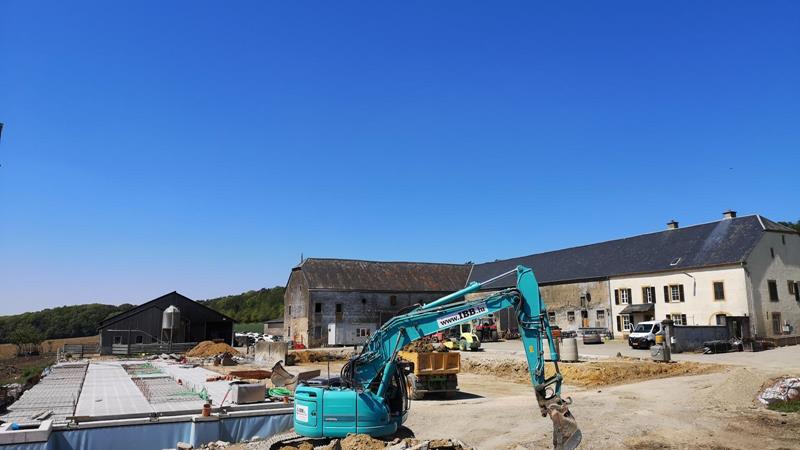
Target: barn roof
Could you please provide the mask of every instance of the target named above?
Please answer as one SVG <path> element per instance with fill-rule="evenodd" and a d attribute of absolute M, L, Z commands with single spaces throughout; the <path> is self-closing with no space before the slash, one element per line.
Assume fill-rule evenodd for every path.
<path fill-rule="evenodd" d="M 309 289 L 349 291 L 384 291 L 407 292 L 449 292 L 463 288 L 472 265 L 407 262 L 385 262 L 343 259 L 309 258 L 294 268 L 293 272 L 300 271 L 306 279 Z"/>
<path fill-rule="evenodd" d="M 533 268 L 539 282 L 543 284 L 584 280 L 594 280 L 623 275 L 694 269 L 698 268 L 743 263 L 764 231 L 797 233 L 791 229 L 758 215 L 751 215 L 680 228 L 651 233 L 593 244 L 475 265 L 469 277 L 469 282 L 487 280 L 520 265 Z M 505 277 L 485 287 L 488 288 L 503 288 L 512 286 L 515 281 L 514 277 Z"/>
<path fill-rule="evenodd" d="M 154 299 L 123 312 L 103 320 L 99 323 L 99 328 L 103 328 L 111 324 L 132 316 L 152 306 L 152 304 L 167 297 L 172 297 L 193 303 L 212 312 L 220 317 L 235 323 L 236 321 L 230 317 L 215 310 L 199 302 L 197 302 L 175 291 L 173 291 Z"/>

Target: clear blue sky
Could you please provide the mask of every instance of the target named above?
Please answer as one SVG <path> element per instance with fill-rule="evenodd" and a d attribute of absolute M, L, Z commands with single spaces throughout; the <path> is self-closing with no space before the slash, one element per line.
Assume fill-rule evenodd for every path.
<path fill-rule="evenodd" d="M 486 261 L 659 230 L 673 217 L 685 225 L 716 220 L 727 207 L 780 220 L 800 219 L 800 4 L 796 2 L 505 2 L 214 2 L 37 2 L 0 0 L 0 121 L 7 123 L 0 146 L 0 314 L 82 302 L 139 303 L 175 289 L 197 299 L 283 284 L 302 251 L 306 256 L 449 262 Z"/>

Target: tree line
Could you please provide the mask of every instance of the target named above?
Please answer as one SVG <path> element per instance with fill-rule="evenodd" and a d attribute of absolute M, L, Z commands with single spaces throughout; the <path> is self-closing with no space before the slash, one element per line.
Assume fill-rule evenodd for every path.
<path fill-rule="evenodd" d="M 134 307 L 132 304 L 110 305 L 94 303 L 44 309 L 44 310 L 0 317 L 0 343 L 25 344 L 39 345 L 43 340 L 91 336 L 97 334 L 99 323 L 103 320 L 126 311 Z M 272 288 L 249 291 L 244 293 L 199 301 L 203 304 L 240 322 L 261 322 L 283 316 L 283 295 L 285 288 L 281 286 Z"/>

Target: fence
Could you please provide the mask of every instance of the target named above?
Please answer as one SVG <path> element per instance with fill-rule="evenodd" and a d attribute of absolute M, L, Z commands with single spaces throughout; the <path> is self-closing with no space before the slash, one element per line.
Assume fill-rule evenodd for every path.
<path fill-rule="evenodd" d="M 792 345 L 800 345 L 800 336 L 781 336 L 783 337 L 771 338 L 762 338 L 758 340 L 771 342 L 776 346 L 780 347 Z"/>
<path fill-rule="evenodd" d="M 113 344 L 110 352 L 114 355 L 150 354 L 173 353 L 184 353 L 196 346 L 197 342 L 193 342 L 189 343 L 174 343 L 170 344 L 166 343 L 140 344 Z"/>
<path fill-rule="evenodd" d="M 94 354 L 100 354 L 100 348 L 99 344 L 64 344 L 60 350 L 61 354 L 69 354 L 74 357 L 81 358 L 85 355 Z"/>
<path fill-rule="evenodd" d="M 726 326 L 702 325 L 691 326 L 676 326 L 672 327 L 672 336 L 675 340 L 675 344 L 671 347 L 674 352 L 691 351 L 702 349 L 704 342 L 716 340 L 726 340 L 730 339 L 730 331 Z"/>

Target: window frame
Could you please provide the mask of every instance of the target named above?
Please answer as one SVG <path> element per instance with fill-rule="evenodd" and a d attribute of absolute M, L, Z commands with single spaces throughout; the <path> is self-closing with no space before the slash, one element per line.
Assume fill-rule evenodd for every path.
<path fill-rule="evenodd" d="M 619 291 L 620 304 L 623 304 L 627 305 L 631 304 L 631 290 L 627 288 L 620 288 Z"/>
<path fill-rule="evenodd" d="M 315 304 L 314 309 L 315 307 L 314 313 L 316 314 L 320 314 L 323 312 L 322 309 L 322 303 L 320 302 L 315 302 Z"/>
<path fill-rule="evenodd" d="M 796 281 L 794 280 L 787 280 L 787 283 L 789 295 L 794 296 L 796 291 Z"/>
<path fill-rule="evenodd" d="M 679 325 L 683 326 L 687 325 L 687 319 L 685 314 L 670 314 L 670 320 L 672 320 L 673 321 L 675 325 Z"/>
<path fill-rule="evenodd" d="M 567 314 L 567 321 L 570 322 L 574 322 L 575 320 L 575 312 L 573 311 L 568 311 Z"/>
<path fill-rule="evenodd" d="M 605 322 L 606 319 L 605 310 L 601 309 L 596 311 L 596 320 Z"/>
<path fill-rule="evenodd" d="M 682 301 L 680 293 L 682 284 L 672 284 L 668 285 L 670 297 L 669 300 L 670 303 L 679 303 Z M 675 297 L 677 293 L 677 298 Z"/>
<path fill-rule="evenodd" d="M 557 322 L 557 318 L 556 313 L 552 311 L 548 311 L 548 320 L 550 324 L 551 325 L 555 325 Z"/>
<path fill-rule="evenodd" d="M 712 281 L 712 286 L 713 300 L 716 301 L 724 301 L 726 300 L 725 296 L 724 281 L 722 280 L 718 280 L 716 281 Z M 721 285 L 721 297 L 718 298 L 717 293 L 717 284 Z"/>
<path fill-rule="evenodd" d="M 643 303 L 648 304 L 655 304 L 657 299 L 656 298 L 656 290 L 655 286 L 642 286 L 643 296 Z"/>
<path fill-rule="evenodd" d="M 779 302 L 780 300 L 777 285 L 777 280 L 767 280 L 768 296 L 770 302 Z"/>
<path fill-rule="evenodd" d="M 631 318 L 629 314 L 623 314 L 619 316 L 622 318 L 622 330 L 630 332 L 632 323 Z"/>
<path fill-rule="evenodd" d="M 135 343 L 138 344 L 144 344 L 144 336 L 142 335 L 137 335 L 135 338 Z"/>
<path fill-rule="evenodd" d="M 782 316 L 780 312 L 776 311 L 772 311 L 770 315 L 771 322 L 773 334 L 778 335 L 783 334 L 782 329 Z M 778 327 L 776 329 L 776 322 Z M 777 318 L 777 322 L 776 321 Z"/>
<path fill-rule="evenodd" d="M 113 345 L 121 345 L 122 343 L 122 336 L 120 335 L 114 335 L 113 338 L 112 343 L 113 341 Z"/>

